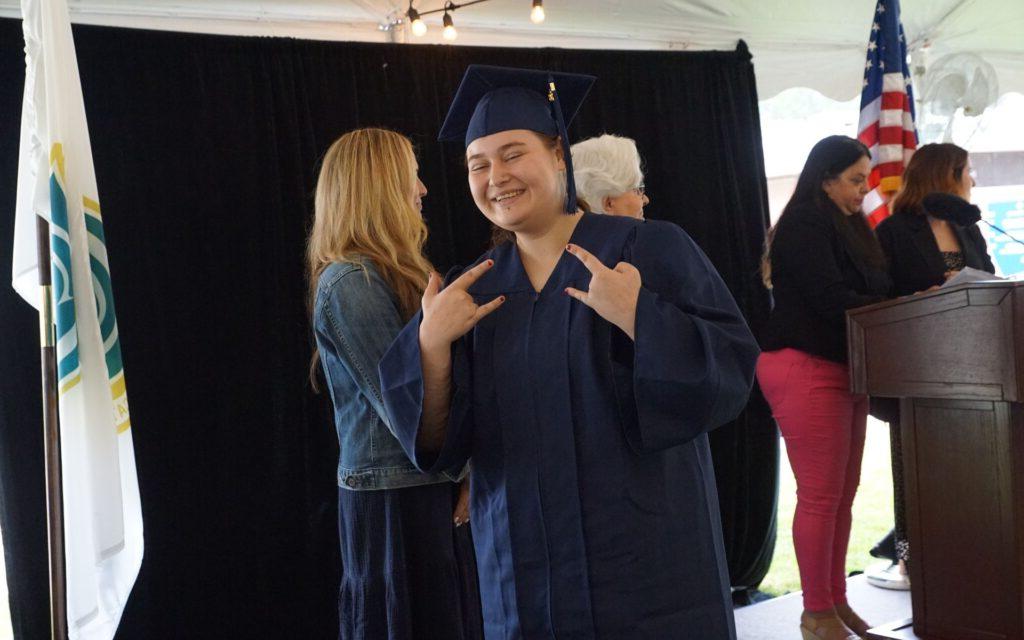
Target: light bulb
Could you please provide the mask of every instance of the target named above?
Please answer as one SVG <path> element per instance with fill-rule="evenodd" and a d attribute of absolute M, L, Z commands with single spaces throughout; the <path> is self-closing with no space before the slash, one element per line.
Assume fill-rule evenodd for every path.
<path fill-rule="evenodd" d="M 533 0 L 533 4 L 530 16 L 531 21 L 536 24 L 542 23 L 545 19 L 545 13 L 542 0 Z"/>
<path fill-rule="evenodd" d="M 416 36 L 423 36 L 427 30 L 427 26 L 423 21 L 419 13 L 412 7 L 411 2 L 406 16 L 411 24 L 412 33 Z"/>
<path fill-rule="evenodd" d="M 441 36 L 446 40 L 453 41 L 457 38 L 457 32 L 454 26 L 453 20 L 449 14 L 445 11 L 443 18 L 443 22 L 444 28 Z"/>

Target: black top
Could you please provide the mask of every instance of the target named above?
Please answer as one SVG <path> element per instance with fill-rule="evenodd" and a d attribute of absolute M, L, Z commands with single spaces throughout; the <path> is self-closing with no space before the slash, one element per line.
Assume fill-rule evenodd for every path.
<path fill-rule="evenodd" d="M 894 295 L 906 295 L 925 290 L 934 285 L 941 285 L 945 280 L 944 274 L 949 270 L 929 225 L 927 216 L 909 212 L 901 212 L 891 216 L 880 223 L 876 230 L 877 235 L 889 263 L 889 272 L 894 284 Z M 951 222 L 951 226 L 959 241 L 963 255 L 964 266 L 994 273 L 994 266 L 987 252 L 987 246 L 976 223 L 964 228 Z"/>
<path fill-rule="evenodd" d="M 840 235 L 831 212 L 809 207 L 800 207 L 787 212 L 778 222 L 771 248 L 771 259 L 774 307 L 762 341 L 763 351 L 794 348 L 840 363 L 847 362 L 847 348 L 845 314 L 847 310 L 882 301 L 887 298 L 892 283 L 884 270 L 870 266 L 852 252 Z"/>

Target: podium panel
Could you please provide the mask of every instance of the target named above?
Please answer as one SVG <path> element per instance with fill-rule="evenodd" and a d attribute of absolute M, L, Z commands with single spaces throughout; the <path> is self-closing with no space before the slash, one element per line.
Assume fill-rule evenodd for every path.
<path fill-rule="evenodd" d="M 1024 401 L 1024 283 L 976 283 L 898 299 L 847 312 L 852 390 L 856 393 L 892 397 L 922 397 L 997 400 L 1016 402 Z"/>
<path fill-rule="evenodd" d="M 911 552 L 910 571 L 915 632 L 919 637 L 955 640 L 1003 640 L 1024 638 L 1024 617 L 1021 606 L 1022 584 L 1019 562 L 1024 555 L 1018 539 L 1020 504 L 1015 504 L 1015 482 L 1021 481 L 1021 438 L 1024 428 L 1019 414 L 1012 420 L 1010 403 L 928 399 L 905 399 L 900 403 L 904 452 L 904 470 L 907 498 L 907 521 Z"/>
<path fill-rule="evenodd" d="M 913 636 L 927 640 L 1024 640 L 1024 353 L 1024 283 L 998 282 L 969 284 L 878 304 L 847 312 L 852 391 L 900 399 L 901 429 L 910 559 Z M 870 638 L 912 637 L 905 621 L 872 631 Z"/>

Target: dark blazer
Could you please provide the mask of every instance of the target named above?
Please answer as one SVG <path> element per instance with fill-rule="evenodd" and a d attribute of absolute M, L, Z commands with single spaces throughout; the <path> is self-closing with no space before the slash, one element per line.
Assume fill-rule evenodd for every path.
<path fill-rule="evenodd" d="M 881 222 L 875 230 L 889 264 L 889 272 L 894 284 L 894 294 L 899 296 L 912 294 L 943 283 L 946 267 L 926 216 L 904 211 L 893 215 Z M 995 269 L 980 231 L 976 224 L 965 227 L 950 223 L 960 243 L 967 266 L 992 273 Z"/>
<path fill-rule="evenodd" d="M 881 301 L 888 297 L 892 284 L 885 270 L 867 264 L 849 248 L 836 227 L 832 212 L 808 206 L 792 209 L 783 216 L 777 225 L 770 252 L 774 305 L 768 325 L 762 337 L 762 349 L 766 351 L 792 347 L 839 363 L 847 362 L 847 350 L 845 314 L 847 310 Z"/>

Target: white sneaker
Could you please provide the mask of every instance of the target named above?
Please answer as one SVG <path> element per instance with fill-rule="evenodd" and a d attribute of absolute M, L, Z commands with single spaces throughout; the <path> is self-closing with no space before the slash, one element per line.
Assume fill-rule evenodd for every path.
<path fill-rule="evenodd" d="M 866 569 L 864 573 L 867 582 L 872 585 L 880 588 L 905 591 L 910 589 L 910 585 L 909 576 L 900 572 L 900 568 L 898 563 L 885 561 L 871 566 Z"/>

